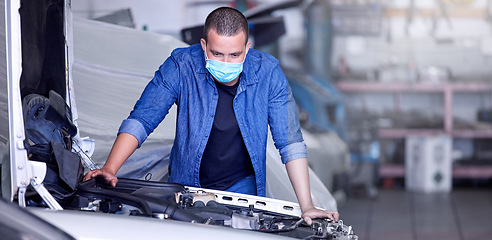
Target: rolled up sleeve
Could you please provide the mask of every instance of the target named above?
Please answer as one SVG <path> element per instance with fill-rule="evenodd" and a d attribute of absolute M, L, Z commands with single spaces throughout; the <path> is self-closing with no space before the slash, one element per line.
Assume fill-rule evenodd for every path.
<path fill-rule="evenodd" d="M 281 156 L 281 159 L 284 164 L 290 161 L 302 158 L 307 158 L 307 147 L 304 142 L 297 142 L 295 143 L 289 144 L 279 151 Z"/>
<path fill-rule="evenodd" d="M 141 145 L 145 140 L 148 136 L 148 135 L 142 123 L 135 119 L 125 119 L 122 123 L 118 131 L 118 135 L 121 133 L 127 133 L 133 135 L 138 141 L 138 147 L 142 146 Z"/>

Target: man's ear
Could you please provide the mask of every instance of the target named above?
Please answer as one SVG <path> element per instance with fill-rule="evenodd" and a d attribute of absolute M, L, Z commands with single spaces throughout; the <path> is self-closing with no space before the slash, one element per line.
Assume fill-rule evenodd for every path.
<path fill-rule="evenodd" d="M 206 42 L 204 38 L 201 38 L 200 41 L 202 49 L 205 53 L 206 50 Z"/>
<path fill-rule="evenodd" d="M 251 44 L 251 43 L 249 40 L 246 45 L 246 54 L 247 54 L 250 48 Z"/>

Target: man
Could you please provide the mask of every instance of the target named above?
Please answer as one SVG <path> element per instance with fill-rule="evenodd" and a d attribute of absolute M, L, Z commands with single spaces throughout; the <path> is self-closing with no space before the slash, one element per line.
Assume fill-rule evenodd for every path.
<path fill-rule="evenodd" d="M 302 136 L 297 115 L 297 109 L 287 81 L 276 59 L 269 55 L 250 48 L 248 23 L 245 17 L 238 11 L 232 8 L 222 7 L 211 12 L 206 20 L 201 44 L 174 50 L 171 55 L 161 66 L 145 89 L 130 115 L 122 124 L 108 159 L 103 168 L 86 173 L 84 181 L 100 174 L 115 187 L 117 182 L 116 173 L 129 156 L 136 150 L 164 118 L 173 104 L 177 104 L 177 128 L 173 147 L 171 151 L 169 181 L 187 185 L 264 196 L 266 183 L 266 146 L 269 126 L 276 146 L 286 167 L 306 222 L 310 225 L 313 218 L 329 218 L 338 220 L 338 213 L 319 210 L 314 207 L 311 199 L 306 155 L 307 151 Z"/>

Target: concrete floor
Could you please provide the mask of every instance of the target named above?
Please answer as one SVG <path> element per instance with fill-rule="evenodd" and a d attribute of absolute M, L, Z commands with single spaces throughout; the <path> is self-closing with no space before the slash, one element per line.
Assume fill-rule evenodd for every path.
<path fill-rule="evenodd" d="M 492 189 L 455 189 L 450 193 L 434 193 L 430 194 L 406 192 L 402 189 L 392 189 L 380 190 L 376 198 L 372 199 L 365 197 L 351 197 L 337 207 L 344 223 L 351 225 L 361 240 L 382 240 L 387 239 L 410 240 L 437 240 L 441 239 L 452 240 L 477 240 L 492 239 Z"/>

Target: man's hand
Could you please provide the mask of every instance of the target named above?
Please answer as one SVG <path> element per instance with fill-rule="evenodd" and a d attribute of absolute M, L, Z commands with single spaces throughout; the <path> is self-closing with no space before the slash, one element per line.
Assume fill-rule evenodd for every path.
<path fill-rule="evenodd" d="M 102 176 L 105 180 L 107 182 L 113 186 L 114 187 L 115 187 L 118 180 L 114 173 L 108 170 L 103 167 L 104 168 L 92 170 L 88 172 L 85 176 L 83 180 L 86 181 L 97 176 Z"/>
<path fill-rule="evenodd" d="M 331 219 L 335 221 L 338 221 L 339 217 L 339 213 L 335 211 L 331 211 L 321 210 L 316 208 L 312 208 L 303 212 L 302 217 L 307 224 L 310 225 L 312 224 L 312 219 L 321 218 L 327 218 Z"/>
<path fill-rule="evenodd" d="M 328 218 L 338 222 L 339 213 L 335 211 L 328 211 L 317 209 L 313 205 L 311 197 L 309 181 L 309 176 L 307 160 L 306 158 L 301 158 L 290 161 L 285 164 L 290 180 L 294 189 L 299 202 L 299 204 L 303 213 L 302 217 L 307 224 L 312 225 L 312 219 L 321 218 Z"/>
<path fill-rule="evenodd" d="M 115 176 L 116 173 L 120 168 L 129 156 L 135 151 L 139 144 L 137 139 L 133 135 L 126 133 L 120 133 L 116 139 L 115 142 L 106 162 L 102 168 L 89 171 L 84 177 L 84 181 L 86 181 L 97 176 L 102 176 L 105 180 L 108 183 L 115 187 L 118 180 Z"/>

